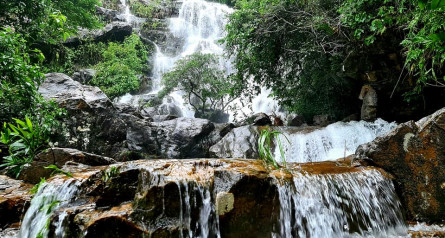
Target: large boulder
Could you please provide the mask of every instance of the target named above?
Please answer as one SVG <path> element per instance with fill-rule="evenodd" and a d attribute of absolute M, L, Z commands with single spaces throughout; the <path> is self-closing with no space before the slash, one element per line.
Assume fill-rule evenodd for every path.
<path fill-rule="evenodd" d="M 407 211 L 408 218 L 418 220 L 433 222 L 438 221 L 442 221 L 445 216 L 445 108 L 438 111 L 432 115 L 421 120 L 416 123 L 412 121 L 401 124 L 389 134 L 383 137 L 379 137 L 372 142 L 362 145 L 357 150 L 355 155 L 359 158 L 369 160 L 374 164 L 393 174 L 404 206 Z"/>
<path fill-rule="evenodd" d="M 96 73 L 96 70 L 92 69 L 81 69 L 73 73 L 72 78 L 74 80 L 79 82 L 83 84 L 86 84 L 91 81 L 94 77 Z"/>
<path fill-rule="evenodd" d="M 45 99 L 54 100 L 59 104 L 59 106 L 66 109 L 67 115 L 62 121 L 63 128 L 56 132 L 57 147 L 74 148 L 111 157 L 116 158 L 125 146 L 124 142 L 126 138 L 127 122 L 122 119 L 119 113 L 105 94 L 99 88 L 82 84 L 63 74 L 57 73 L 46 74 L 46 79 L 38 89 Z"/>
<path fill-rule="evenodd" d="M 258 127 L 254 126 L 244 126 L 235 128 L 226 135 L 217 143 L 210 148 L 209 152 L 212 157 L 229 158 L 258 158 L 257 142 L 259 135 L 258 131 Z"/>
<path fill-rule="evenodd" d="M 84 85 L 79 82 L 75 81 L 67 75 L 60 73 L 50 73 L 45 75 L 46 79 L 39 87 L 39 92 L 45 99 L 54 100 L 62 107 L 71 110 L 77 110 L 103 108 L 108 108 L 112 107 L 112 103 L 104 93 L 97 87 Z"/>
<path fill-rule="evenodd" d="M 179 118 L 171 120 L 156 123 L 152 123 L 156 131 L 156 142 L 160 145 L 158 153 L 159 155 L 170 158 L 181 158 L 192 157 L 197 158 L 202 157 L 206 157 L 206 151 L 201 148 L 200 144 L 215 128 L 214 124 L 205 119 L 193 118 Z"/>
<path fill-rule="evenodd" d="M 149 114 L 145 111 L 140 112 L 135 108 L 125 104 L 113 104 L 99 88 L 80 84 L 64 74 L 53 73 L 47 74 L 47 78 L 41 86 L 39 90 L 46 99 L 54 99 L 61 107 L 65 108 L 68 114 L 63 120 L 63 129 L 57 132 L 57 147 L 73 148 L 114 158 L 120 161 L 127 160 L 158 157 L 169 158 L 185 158 L 208 157 L 208 149 L 224 136 L 232 127 L 226 127 L 215 130 L 214 124 L 206 119 L 192 118 L 178 118 L 172 115 L 173 111 L 167 109 L 163 110 L 162 106 L 178 107 L 172 102 L 168 104 L 161 104 L 155 114 Z M 164 113 L 169 116 L 160 117 Z"/>

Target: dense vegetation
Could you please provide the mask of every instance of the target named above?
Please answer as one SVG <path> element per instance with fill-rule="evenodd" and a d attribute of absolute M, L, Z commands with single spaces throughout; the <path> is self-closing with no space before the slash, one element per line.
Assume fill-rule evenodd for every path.
<path fill-rule="evenodd" d="M 229 52 L 235 57 L 236 75 L 235 79 L 238 84 L 243 85 L 243 89 L 250 88 L 245 78 L 252 77 L 255 84 L 272 88 L 275 96 L 288 109 L 304 115 L 309 118 L 316 114 L 324 113 L 339 118 L 357 110 L 357 92 L 364 83 L 379 84 L 373 81 L 376 77 L 380 81 L 390 81 L 389 85 L 383 85 L 389 91 L 398 89 L 397 93 L 404 95 L 406 100 L 412 100 L 411 95 L 419 95 L 426 85 L 444 86 L 445 26 L 444 1 L 423 1 L 409 0 L 393 1 L 379 0 L 375 1 L 365 0 L 354 1 L 324 0 L 301 1 L 297 0 L 263 0 L 259 1 L 239 0 L 236 5 L 237 11 L 231 15 L 227 28 L 228 34 L 225 40 Z M 411 87 L 401 87 L 397 81 L 406 77 L 410 79 Z"/>
<path fill-rule="evenodd" d="M 102 54 L 103 61 L 94 66 L 97 70 L 97 73 L 91 83 L 93 85 L 99 86 L 104 91 L 106 95 L 112 98 L 139 89 L 140 83 L 140 79 L 147 64 L 147 50 L 145 46 L 137 35 L 131 35 L 122 43 L 118 43 L 110 42 Z"/>
<path fill-rule="evenodd" d="M 50 55 L 41 53 L 45 50 L 55 48 L 65 39 L 76 32 L 78 27 L 94 28 L 101 25 L 95 14 L 95 8 L 96 0 L 84 0 L 66 1 L 48 0 L 43 1 L 29 0 L 25 1 L 0 1 L 0 23 L 1 27 L 0 32 L 0 119 L 2 131 L 1 136 L 2 148 L 6 145 L 10 155 L 5 157 L 0 166 L 8 166 L 10 174 L 18 175 L 25 164 L 29 163 L 37 152 L 49 146 L 49 139 L 51 132 L 59 125 L 58 120 L 64 114 L 54 103 L 44 100 L 37 90 L 43 79 L 44 59 Z"/>

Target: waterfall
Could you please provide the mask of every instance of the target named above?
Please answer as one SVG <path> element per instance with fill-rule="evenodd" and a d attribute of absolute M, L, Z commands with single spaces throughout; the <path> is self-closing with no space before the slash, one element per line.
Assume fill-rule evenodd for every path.
<path fill-rule="evenodd" d="M 281 238 L 294 237 L 386 237 L 407 236 L 407 230 L 401 210 L 401 205 L 396 194 L 391 180 L 385 177 L 376 169 L 342 174 L 312 175 L 301 174 L 294 177 L 292 182 L 286 182 L 278 186 L 280 205 L 280 223 L 279 231 L 272 236 Z"/>
<path fill-rule="evenodd" d="M 70 179 L 66 180 L 60 179 L 54 179 L 49 183 L 45 183 L 41 185 L 38 191 L 33 198 L 22 222 L 19 237 L 21 238 L 25 238 L 48 237 L 50 221 L 53 212 L 62 206 L 68 204 L 78 191 L 78 187 L 81 182 L 75 179 Z M 60 231 L 55 231 L 60 233 L 55 237 L 63 237 Z M 60 223 L 64 221 L 59 219 Z M 58 224 L 56 227 L 60 229 Z"/>
<path fill-rule="evenodd" d="M 388 123 L 380 118 L 373 122 L 358 121 L 344 122 L 338 122 L 321 129 L 318 129 L 309 133 L 298 132 L 293 134 L 283 128 L 283 135 L 280 135 L 280 139 L 285 155 L 287 162 L 296 162 L 300 163 L 324 161 L 329 160 L 333 160 L 353 154 L 358 146 L 371 141 L 378 137 L 387 133 L 396 127 L 396 123 Z M 275 157 L 277 161 L 281 161 L 280 151 L 277 144 L 275 151 Z M 288 137 L 289 143 L 285 137 Z"/>
<path fill-rule="evenodd" d="M 203 185 L 195 183 L 191 183 L 186 181 L 178 181 L 177 184 L 179 191 L 180 209 L 179 226 L 181 231 L 180 236 L 183 238 L 197 238 L 220 237 L 218 221 L 218 218 L 215 211 L 215 207 L 212 202 L 211 191 L 208 185 Z M 199 215 L 199 219 L 192 219 L 192 211 Z"/>

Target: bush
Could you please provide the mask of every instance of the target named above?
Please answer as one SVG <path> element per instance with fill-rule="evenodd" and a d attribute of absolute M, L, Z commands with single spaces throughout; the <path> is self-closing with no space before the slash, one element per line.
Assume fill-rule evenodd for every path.
<path fill-rule="evenodd" d="M 49 147 L 50 140 L 50 136 L 55 128 L 60 124 L 55 118 L 62 115 L 62 111 L 51 104 L 46 105 L 50 107 L 39 109 L 40 113 L 31 117 L 25 116 L 25 120 L 22 120 L 14 118 L 15 124 L 11 123 L 4 123 L 0 138 L 1 138 L 0 142 L 8 146 L 9 155 L 3 158 L 3 162 L 0 167 L 8 167 L 8 173 L 16 177 L 18 177 L 24 166 L 31 163 L 36 155 L 43 150 Z"/>
<path fill-rule="evenodd" d="M 139 77 L 143 74 L 143 70 L 147 65 L 147 57 L 148 53 L 145 46 L 137 35 L 133 34 L 126 39 L 122 44 L 118 43 L 110 42 L 102 54 L 103 62 L 101 62 L 95 66 L 97 73 L 91 82 L 92 85 L 99 86 L 104 93 L 111 98 L 117 97 L 138 89 L 140 85 L 140 81 Z"/>

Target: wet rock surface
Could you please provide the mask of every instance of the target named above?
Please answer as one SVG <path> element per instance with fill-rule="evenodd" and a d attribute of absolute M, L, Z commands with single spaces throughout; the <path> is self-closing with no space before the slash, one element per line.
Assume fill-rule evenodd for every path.
<path fill-rule="evenodd" d="M 398 190 L 409 219 L 433 222 L 441 221 L 445 216 L 445 109 L 441 109 L 432 115 L 416 122 L 411 121 L 400 125 L 390 133 L 384 137 L 380 137 L 369 143 L 359 147 L 356 152 L 356 157 L 367 160 L 391 173 L 395 176 L 396 186 Z"/>
<path fill-rule="evenodd" d="M 99 237 L 175 237 L 186 236 L 197 237 L 204 234 L 212 236 L 219 232 L 222 237 L 270 237 L 271 232 L 277 232 L 280 213 L 278 195 L 277 181 L 287 181 L 299 177 L 302 173 L 292 174 L 285 170 L 268 170 L 259 160 L 248 160 L 197 159 L 193 160 L 140 160 L 110 165 L 105 167 L 67 168 L 79 182 L 79 191 L 70 203 L 56 209 L 51 217 L 50 234 L 54 234 L 61 214 L 66 214 L 62 228 L 69 237 Z M 307 164 L 302 170 L 309 174 L 330 174 L 359 172 L 365 170 L 374 170 L 374 168 L 361 168 L 345 166 L 345 164 L 332 162 Z M 63 177 L 59 175 L 47 181 L 51 183 L 59 183 Z M 217 209 L 215 204 L 220 204 L 227 207 Z M 318 170 L 319 165 L 324 169 Z"/>
<path fill-rule="evenodd" d="M 33 185 L 25 183 L 19 180 L 12 179 L 4 175 L 0 175 L 0 231 L 11 226 L 15 223 L 20 222 L 31 200 L 32 196 L 29 192 Z M 14 232 L 14 229 L 11 229 L 4 232 L 5 235 L 9 234 Z"/>
<path fill-rule="evenodd" d="M 50 169 L 45 169 L 46 166 L 55 165 L 60 169 L 68 163 L 73 163 L 93 166 L 108 165 L 116 162 L 114 159 L 85 152 L 80 151 L 75 149 L 65 148 L 50 148 L 45 151 L 38 154 L 30 165 L 24 167 L 24 168 L 20 174 L 19 178 L 25 181 L 30 183 L 35 184 L 39 182 L 41 178 L 49 178 L 53 171 Z"/>

